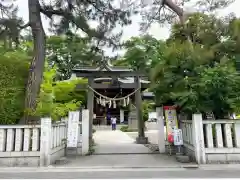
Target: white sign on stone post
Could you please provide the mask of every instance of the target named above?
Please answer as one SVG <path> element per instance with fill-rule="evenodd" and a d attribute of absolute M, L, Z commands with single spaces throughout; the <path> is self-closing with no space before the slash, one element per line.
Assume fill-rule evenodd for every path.
<path fill-rule="evenodd" d="M 82 112 L 82 155 L 86 155 L 89 151 L 89 110 L 87 109 L 83 109 Z"/>
<path fill-rule="evenodd" d="M 69 112 L 68 123 L 67 140 L 67 147 L 77 147 L 78 141 L 78 135 L 79 131 L 77 130 L 79 130 L 78 126 L 79 122 L 79 112 L 77 111 L 75 112 Z"/>
<path fill-rule="evenodd" d="M 180 129 L 176 129 L 172 132 L 174 132 L 174 145 L 177 146 L 183 145 L 183 143 L 182 130 Z"/>

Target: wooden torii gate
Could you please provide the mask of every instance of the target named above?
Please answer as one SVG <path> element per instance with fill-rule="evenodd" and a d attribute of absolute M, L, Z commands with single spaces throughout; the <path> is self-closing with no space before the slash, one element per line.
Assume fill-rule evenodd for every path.
<path fill-rule="evenodd" d="M 94 93 L 91 89 L 91 88 L 96 89 L 100 89 L 123 88 L 127 88 L 131 89 L 131 88 L 136 90 L 135 95 L 135 99 L 137 115 L 138 125 L 138 137 L 136 138 L 136 142 L 140 144 L 146 144 L 148 143 L 148 139 L 145 135 L 144 130 L 144 124 L 141 105 L 142 107 L 142 96 L 141 92 L 142 84 L 146 88 L 149 86 L 140 83 L 140 77 L 148 77 L 145 73 L 124 68 L 116 67 L 110 67 L 107 63 L 106 61 L 103 61 L 100 66 L 101 67 L 96 68 L 90 67 L 73 68 L 73 72 L 76 76 L 77 77 L 83 77 L 88 78 L 88 85 L 77 85 L 76 89 L 86 89 L 87 91 L 87 109 L 89 109 L 89 117 L 90 121 L 89 128 L 89 138 L 92 139 L 92 133 L 93 115 Z M 101 77 L 109 77 L 113 79 L 130 77 L 134 77 L 134 81 L 133 83 L 125 84 L 126 83 L 120 84 L 113 83 L 109 84 L 106 84 L 94 83 L 94 79 Z"/>

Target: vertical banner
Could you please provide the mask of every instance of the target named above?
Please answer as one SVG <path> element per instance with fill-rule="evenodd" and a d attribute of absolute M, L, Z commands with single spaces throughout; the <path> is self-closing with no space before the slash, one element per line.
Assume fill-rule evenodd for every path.
<path fill-rule="evenodd" d="M 120 123 L 123 123 L 124 121 L 124 110 L 122 109 L 120 109 Z"/>
<path fill-rule="evenodd" d="M 171 106 L 165 106 L 163 107 L 165 112 L 166 126 L 166 131 L 167 135 L 172 134 L 173 134 L 175 129 L 178 129 L 178 124 L 177 115 L 175 107 Z"/>

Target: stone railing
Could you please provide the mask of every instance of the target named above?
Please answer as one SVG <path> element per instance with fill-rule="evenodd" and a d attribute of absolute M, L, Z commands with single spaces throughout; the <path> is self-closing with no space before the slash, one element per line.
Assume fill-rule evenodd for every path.
<path fill-rule="evenodd" d="M 192 121 L 181 120 L 180 127 L 183 132 L 183 137 L 185 153 L 199 164 L 212 163 L 223 163 L 240 162 L 240 120 L 203 120 L 201 114 L 194 114 Z"/>
<path fill-rule="evenodd" d="M 51 164 L 55 162 L 59 157 L 63 157 L 65 154 L 66 143 L 67 135 L 67 128 L 66 123 L 62 122 L 64 123 L 59 122 L 59 123 L 52 124 L 51 131 L 51 141 L 50 150 L 51 148 L 50 155 L 50 160 Z"/>
<path fill-rule="evenodd" d="M 7 125 L 3 126 L 0 126 L 0 166 L 39 166 L 42 158 L 43 159 L 45 158 L 41 155 L 47 150 L 43 147 L 46 147 L 46 144 L 42 145 L 41 137 L 44 137 L 43 133 L 45 132 L 40 125 Z M 49 155 L 51 164 L 57 159 L 65 154 L 65 143 L 64 139 L 66 139 L 66 123 L 59 123 L 53 124 L 49 123 L 50 128 L 46 129 L 48 132 L 50 142 L 49 147 Z M 42 122 L 47 120 L 52 121 L 50 119 L 43 118 Z"/>
<path fill-rule="evenodd" d="M 194 150 L 193 133 L 193 121 L 191 120 L 181 120 L 180 123 L 180 128 L 182 129 L 182 133 L 184 149 L 185 153 L 189 155 L 194 160 L 195 160 L 194 155 Z"/>
<path fill-rule="evenodd" d="M 23 125 L 3 125 L 5 126 L 0 126 L 0 164 L 1 166 L 22 165 L 26 164 L 30 165 L 34 165 L 39 164 L 40 148 L 40 125 L 33 126 Z"/>
<path fill-rule="evenodd" d="M 53 163 L 58 159 L 66 155 L 67 129 L 67 119 L 62 122 L 52 123 L 51 118 L 41 118 L 41 125 L 0 125 L 0 166 L 47 166 Z M 78 133 L 77 142 L 78 155 L 84 155 L 88 153 L 89 147 L 89 110 L 83 110 L 82 117 L 82 121 L 77 124 L 79 129 Z"/>
<path fill-rule="evenodd" d="M 208 163 L 216 163 L 214 162 L 223 163 L 240 162 L 240 120 L 204 120 L 202 121 L 203 125 L 203 129 L 202 133 L 204 134 L 204 149 L 206 161 Z"/>

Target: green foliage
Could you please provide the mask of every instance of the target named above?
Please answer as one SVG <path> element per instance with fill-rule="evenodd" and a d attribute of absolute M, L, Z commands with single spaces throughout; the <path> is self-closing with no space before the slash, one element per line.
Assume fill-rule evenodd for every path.
<path fill-rule="evenodd" d="M 55 79 L 56 72 L 56 68 L 54 68 L 50 69 L 47 65 L 45 68 L 45 71 L 43 75 L 43 79 L 40 90 L 39 97 L 37 101 L 37 107 L 35 111 L 34 113 L 33 111 L 33 115 L 40 117 L 50 117 L 52 114 L 54 107 L 54 100 L 53 81 L 54 77 Z"/>
<path fill-rule="evenodd" d="M 119 129 L 123 132 L 128 132 L 128 126 L 126 124 L 125 126 L 123 126 Z"/>
<path fill-rule="evenodd" d="M 164 58 L 153 71 L 154 90 L 159 104 L 172 103 L 179 106 L 183 112 L 191 113 L 200 112 L 213 111 L 215 115 L 221 117 L 228 112 L 233 111 L 232 103 L 235 102 L 238 92 L 236 91 L 237 87 L 237 81 L 239 78 L 232 65 L 229 61 L 222 61 L 222 64 L 213 64 L 214 56 L 210 51 L 196 45 L 191 47 L 192 51 L 189 51 L 189 45 L 185 44 L 171 44 L 171 45 L 164 55 Z"/>
<path fill-rule="evenodd" d="M 151 101 L 143 101 L 142 105 L 142 109 L 143 121 L 147 121 L 148 119 L 148 113 L 152 111 L 153 109 L 153 105 L 152 107 Z"/>
<path fill-rule="evenodd" d="M 187 77 L 189 81 L 194 81 L 195 76 L 198 72 L 198 69 L 202 67 L 207 66 L 209 62 L 213 59 L 213 53 L 210 51 L 199 46 L 193 46 L 188 42 L 184 43 L 174 42 L 176 43 L 169 44 L 162 55 L 161 54 L 161 59 L 155 67 L 151 71 L 151 77 L 152 85 L 151 90 L 155 93 L 157 104 L 171 103 L 173 99 L 171 98 L 170 93 L 173 92 L 182 92 L 185 88 L 185 82 Z"/>
<path fill-rule="evenodd" d="M 54 86 L 54 90 L 55 100 L 57 103 L 65 103 L 74 100 L 78 100 L 84 102 L 85 102 L 85 91 L 83 90 L 76 90 L 76 85 L 79 84 L 87 84 L 87 79 L 73 79 L 75 80 L 60 81 L 56 81 Z"/>
<path fill-rule="evenodd" d="M 214 17 L 198 14 L 191 16 L 186 24 L 186 29 L 183 29 L 190 39 L 180 36 L 177 29 L 182 27 L 175 26 L 171 36 L 167 43 L 167 47 L 161 57 L 161 61 L 153 68 L 151 74 L 153 88 L 158 104 L 178 105 L 181 109 L 182 112 L 189 113 L 212 111 L 217 118 L 222 118 L 229 112 L 237 111 L 239 104 L 239 90 L 240 86 L 239 81 L 239 76 L 236 72 L 234 65 L 235 63 L 234 57 L 237 57 L 238 52 L 237 47 L 238 41 L 229 33 L 232 28 L 229 24 L 225 24 Z M 225 35 L 226 41 L 221 40 Z M 231 46 L 226 45 L 231 44 Z"/>
<path fill-rule="evenodd" d="M 20 51 L 16 51 L 14 52 L 7 52 L 3 54 L 3 52 L 0 56 L 0 77 L 1 75 L 0 82 L 0 124 L 15 124 L 19 121 L 23 114 L 24 108 L 25 85 L 27 80 L 28 74 L 29 58 L 24 52 Z"/>
<path fill-rule="evenodd" d="M 235 104 L 238 104 L 239 91 L 240 85 L 239 81 L 239 77 L 232 66 L 224 64 L 225 65 L 217 65 L 212 68 L 205 68 L 200 71 L 198 77 L 196 77 L 196 81 L 192 82 L 187 82 L 187 87 L 186 85 L 185 91 L 180 92 L 171 94 L 175 100 L 176 104 L 181 106 L 183 111 L 188 112 L 202 112 L 213 111 L 216 117 L 222 117 L 230 112 L 234 112 L 236 108 Z"/>
<path fill-rule="evenodd" d="M 151 67 L 157 63 L 155 62 L 159 60 L 154 58 L 157 57 L 153 55 L 156 53 L 161 53 L 161 52 L 165 47 L 165 43 L 154 38 L 148 35 L 144 35 L 146 36 L 138 37 L 133 37 L 125 43 L 126 52 L 122 58 L 116 61 L 114 65 L 119 66 L 124 66 L 129 67 L 134 70 L 139 70 L 147 72 L 149 72 Z"/>
<path fill-rule="evenodd" d="M 195 12 L 197 10 L 200 12 L 206 12 L 206 14 L 212 13 L 213 15 L 218 9 L 222 9 L 227 7 L 234 2 L 236 1 L 234 0 L 210 0 L 212 1 L 206 0 L 182 0 L 178 1 L 168 0 L 161 1 L 162 3 L 156 0 L 154 0 L 153 3 L 149 3 L 148 8 L 144 8 L 146 7 L 146 5 L 142 5 L 143 9 L 142 7 L 141 13 L 143 21 L 141 24 L 141 28 L 144 32 L 145 31 L 149 28 L 150 28 L 152 23 L 157 23 L 161 25 L 161 24 L 166 23 L 171 23 L 169 24 L 176 22 L 176 19 L 180 19 L 184 21 L 185 16 L 189 14 L 193 11 Z M 185 7 L 191 7 L 190 11 L 184 12 Z M 146 4 L 144 0 L 144 4 Z"/>
<path fill-rule="evenodd" d="M 80 79 L 65 81 L 61 81 L 55 82 L 53 81 L 55 77 L 57 72 L 56 68 L 50 68 L 46 66 L 44 74 L 44 78 L 41 87 L 36 110 L 33 114 L 40 117 L 50 117 L 55 121 L 60 120 L 61 117 L 65 117 L 67 116 L 69 111 L 73 111 L 78 110 L 83 100 L 84 101 L 85 99 L 85 92 L 76 92 L 75 88 L 77 84 L 81 83 L 83 84 L 87 82 L 85 79 Z"/>
<path fill-rule="evenodd" d="M 138 130 L 136 129 L 129 129 L 129 128 L 126 124 L 125 126 L 121 126 L 120 130 L 123 132 L 136 132 Z"/>
<path fill-rule="evenodd" d="M 180 40 L 183 42 L 187 40 L 188 38 L 195 44 L 200 44 L 208 47 L 221 42 L 221 39 L 223 35 L 225 35 L 225 28 L 223 20 L 219 19 L 214 16 L 210 16 L 202 13 L 195 13 L 191 15 L 190 15 L 187 20 L 185 24 L 185 26 L 183 26 L 179 24 L 174 24 L 171 31 L 171 35 L 169 39 L 168 38 L 168 42 L 171 41 Z"/>
<path fill-rule="evenodd" d="M 2 0 L 0 3 L 0 11 L 1 15 L 0 26 L 0 31 L 1 31 L 0 35 L 0 39 L 3 40 L 4 48 L 6 50 L 11 50 L 15 47 L 12 46 L 18 47 L 19 41 L 20 32 L 21 28 L 20 28 L 23 23 L 22 19 L 18 17 L 17 16 L 18 8 L 13 1 Z"/>
<path fill-rule="evenodd" d="M 182 112 L 191 114 L 197 112 L 213 111 L 216 117 L 222 118 L 229 112 L 239 112 L 240 108 L 239 99 L 240 86 L 239 75 L 235 69 L 239 70 L 240 44 L 239 31 L 240 23 L 239 19 L 232 17 L 228 19 L 220 19 L 214 16 L 199 13 L 195 13 L 187 17 L 186 25 L 175 24 L 172 28 L 170 38 L 165 42 L 158 41 L 147 37 L 133 38 L 125 44 L 127 51 L 125 55 L 114 63 L 132 67 L 132 69 L 150 69 L 151 85 L 150 91 L 154 92 L 157 105 L 178 105 Z M 143 116 L 146 120 L 148 106 L 143 104 Z"/>
<path fill-rule="evenodd" d="M 86 102 L 86 95 L 85 91 L 77 91 L 76 89 L 76 85 L 79 84 L 85 84 L 87 83 L 87 79 L 76 79 L 72 80 L 64 81 L 59 81 L 55 82 L 54 86 L 53 86 L 55 98 L 55 104 L 54 102 L 55 107 L 53 111 L 53 116 L 52 114 L 53 119 L 60 119 L 61 117 L 65 117 L 67 116 L 69 111 L 74 111 L 80 108 L 80 105 Z"/>
<path fill-rule="evenodd" d="M 90 39 L 98 40 L 97 44 L 100 45 L 113 46 L 111 45 L 118 46 L 120 38 L 122 33 L 112 33 L 113 30 L 118 24 L 122 26 L 127 25 L 131 23 L 130 17 L 131 13 L 130 7 L 126 6 L 126 8 L 117 8 L 114 2 L 110 1 L 99 0 L 97 3 L 93 1 L 76 1 L 63 0 L 59 1 L 52 1 L 52 3 L 41 2 L 41 12 L 47 17 L 51 19 L 51 30 L 56 34 L 60 34 L 69 33 L 69 31 L 76 32 L 75 30 L 80 30 Z M 94 29 L 90 24 L 91 21 L 98 22 Z M 51 17 L 55 15 L 59 16 L 58 17 L 56 22 L 54 18 Z"/>
<path fill-rule="evenodd" d="M 70 78 L 71 76 L 73 67 L 78 66 L 92 66 L 96 64 L 96 62 L 100 61 L 102 57 L 101 58 L 101 53 L 92 51 L 90 40 L 86 38 L 82 38 L 76 35 L 70 34 L 66 35 L 68 36 L 52 36 L 48 38 L 47 39 L 47 44 L 46 42 L 47 50 L 47 57 L 49 65 L 53 66 L 57 64 L 57 77 L 55 77 L 59 80 L 65 80 Z"/>
<path fill-rule="evenodd" d="M 69 111 L 77 111 L 75 110 L 79 109 L 80 105 L 81 105 L 81 101 L 77 101 L 73 100 L 72 101 L 65 103 L 61 104 L 63 103 L 54 103 L 53 105 L 53 109 L 51 115 L 52 119 L 56 121 L 59 120 L 60 120 L 61 117 L 65 117 L 67 116 Z"/>

